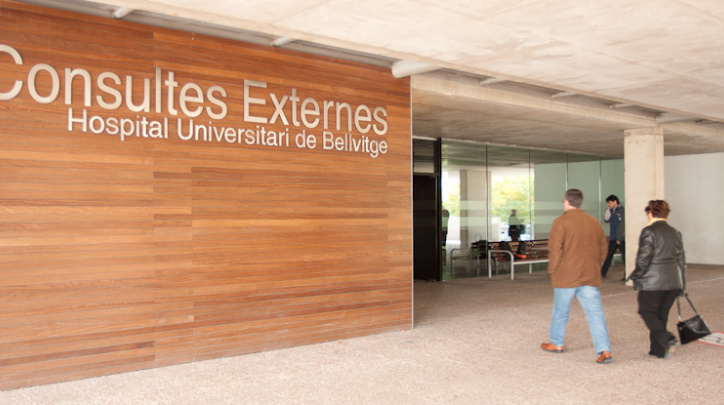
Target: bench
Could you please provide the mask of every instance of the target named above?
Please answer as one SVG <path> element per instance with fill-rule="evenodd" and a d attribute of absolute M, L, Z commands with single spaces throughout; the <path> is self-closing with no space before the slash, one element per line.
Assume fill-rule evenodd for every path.
<path fill-rule="evenodd" d="M 497 274 L 497 263 L 505 262 L 509 262 L 511 266 L 511 280 L 514 280 L 514 266 L 528 264 L 529 268 L 529 274 L 532 274 L 532 265 L 539 263 L 549 263 L 548 239 L 537 240 L 513 242 L 506 242 L 510 245 L 512 252 L 501 248 L 502 242 L 490 242 L 488 253 L 488 277 L 492 278 L 492 266 L 496 266 L 496 276 Z M 519 258 L 515 256 L 519 243 L 527 243 L 526 249 L 527 253 L 526 258 Z M 621 256 L 620 252 L 616 251 L 614 255 L 614 259 Z"/>
<path fill-rule="evenodd" d="M 504 242 L 490 242 L 488 252 L 488 277 L 492 278 L 492 266 L 495 265 L 497 275 L 497 263 L 506 262 L 510 263 L 510 270 L 511 280 L 514 280 L 515 274 L 515 266 L 528 264 L 529 268 L 529 273 L 532 274 L 532 265 L 539 263 L 548 263 L 548 239 L 511 242 L 507 242 L 510 246 L 512 251 L 501 248 Z M 526 244 L 526 258 L 516 257 L 515 253 L 521 243 Z"/>
<path fill-rule="evenodd" d="M 481 262 L 485 261 L 485 249 L 474 244 L 470 249 L 462 248 L 455 248 L 451 250 L 450 258 L 451 260 L 451 267 L 450 272 L 453 277 L 455 276 L 456 266 L 456 262 L 464 261 L 466 264 L 465 268 L 473 272 L 479 277 L 480 275 L 480 269 L 485 265 Z"/>

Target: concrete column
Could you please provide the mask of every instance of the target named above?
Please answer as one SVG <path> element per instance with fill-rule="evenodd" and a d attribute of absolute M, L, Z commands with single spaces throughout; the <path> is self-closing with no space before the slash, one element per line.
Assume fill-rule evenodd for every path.
<path fill-rule="evenodd" d="M 648 220 L 643 210 L 651 199 L 664 199 L 664 154 L 663 129 L 658 127 L 624 130 L 624 149 L 626 230 L 625 234 L 626 246 L 626 275 L 630 274 L 635 269 L 635 259 L 638 248 L 638 241 L 642 227 L 648 226 Z"/>

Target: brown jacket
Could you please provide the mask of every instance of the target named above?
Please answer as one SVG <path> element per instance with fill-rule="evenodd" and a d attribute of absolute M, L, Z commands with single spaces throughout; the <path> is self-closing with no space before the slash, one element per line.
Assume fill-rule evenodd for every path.
<path fill-rule="evenodd" d="M 607 241 L 601 225 L 597 220 L 580 209 L 570 209 L 554 220 L 549 238 L 549 262 L 548 271 L 551 275 L 552 284 L 554 288 L 572 288 L 586 285 L 600 288 L 601 282 L 601 265 L 607 255 Z"/>

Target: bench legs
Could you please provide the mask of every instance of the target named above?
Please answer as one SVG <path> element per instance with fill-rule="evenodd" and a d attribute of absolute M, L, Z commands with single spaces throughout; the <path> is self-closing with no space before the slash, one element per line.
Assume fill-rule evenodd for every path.
<path fill-rule="evenodd" d="M 510 264 L 510 279 L 513 280 L 515 279 L 515 259 L 513 256 L 512 252 L 507 251 L 495 250 L 489 250 L 487 258 L 488 276 L 490 278 L 492 278 L 492 265 L 494 260 L 492 257 L 492 253 L 496 252 L 500 252 L 505 253 L 511 256 L 509 264 Z M 529 273 L 531 276 L 533 271 L 532 266 L 533 264 L 542 263 L 547 263 L 547 260 L 541 259 L 530 262 L 518 263 L 521 264 L 528 264 L 529 269 Z M 497 262 L 496 264 L 496 276 L 497 274 Z"/>

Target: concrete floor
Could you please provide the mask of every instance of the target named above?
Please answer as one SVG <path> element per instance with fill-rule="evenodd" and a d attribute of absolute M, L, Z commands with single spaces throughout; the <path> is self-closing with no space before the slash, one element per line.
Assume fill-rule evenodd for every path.
<path fill-rule="evenodd" d="M 623 271 L 620 264 L 612 268 L 602 288 L 603 303 L 613 347 L 614 364 L 597 365 L 583 312 L 574 304 L 566 336 L 567 353 L 551 354 L 539 349 L 540 343 L 546 341 L 552 302 L 552 292 L 546 272 L 520 273 L 513 282 L 503 274 L 493 278 L 458 280 L 441 283 L 415 282 L 415 328 L 411 330 L 148 370 L 57 384 L 0 392 L 0 405 L 94 404 L 211 404 L 215 405 L 264 404 L 659 404 L 721 404 L 724 391 L 724 347 L 698 342 L 679 347 L 672 359 L 662 360 L 648 356 L 648 332 L 636 312 L 636 293 L 618 281 Z M 689 294 L 713 331 L 724 332 L 724 266 L 689 265 Z M 669 324 L 675 330 L 676 310 L 674 305 Z"/>

